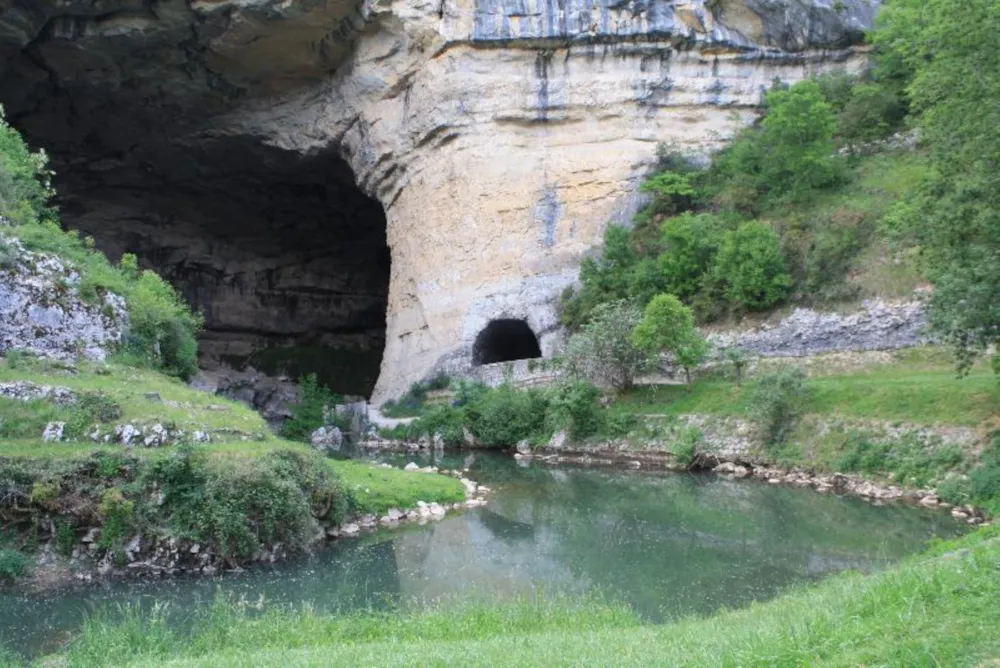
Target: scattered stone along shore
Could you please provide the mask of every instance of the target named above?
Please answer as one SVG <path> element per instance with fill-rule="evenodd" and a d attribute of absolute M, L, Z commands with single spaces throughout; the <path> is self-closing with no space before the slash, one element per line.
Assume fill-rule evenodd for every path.
<path fill-rule="evenodd" d="M 819 492 L 856 496 L 874 503 L 903 502 L 930 508 L 949 509 L 953 517 L 974 525 L 985 524 L 988 518 L 983 509 L 969 505 L 953 506 L 939 498 L 934 490 L 912 489 L 870 480 L 858 475 L 837 473 L 817 473 L 803 469 L 778 467 L 747 459 L 726 459 L 713 454 L 699 455 L 691 465 L 680 464 L 668 451 L 629 451 L 593 448 L 551 448 L 547 447 L 529 452 L 519 449 L 513 456 L 520 461 L 536 460 L 547 463 L 560 464 L 564 463 L 626 467 L 635 469 L 704 470 L 730 478 L 758 478 L 773 484 L 784 484 L 812 488 Z"/>
<path fill-rule="evenodd" d="M 40 588 L 59 586 L 73 580 L 84 582 L 129 577 L 161 577 L 189 574 L 215 575 L 226 572 L 239 572 L 244 569 L 233 560 L 216 553 L 199 542 L 172 536 L 134 536 L 116 560 L 113 552 L 100 550 L 101 528 L 91 527 L 74 547 L 68 559 L 59 555 L 53 542 L 44 544 L 35 565 L 33 585 Z M 448 513 L 486 505 L 491 489 L 465 477 L 462 471 L 440 470 L 436 467 L 420 467 L 411 462 L 404 469 L 458 477 L 465 488 L 466 500 L 462 502 L 445 503 L 417 501 L 413 508 L 389 508 L 384 515 L 364 514 L 353 517 L 339 525 L 320 525 L 312 541 L 313 545 L 341 538 L 353 537 L 382 528 L 395 528 L 407 523 L 423 524 L 445 518 Z M 257 564 L 273 563 L 287 558 L 291 554 L 287 546 L 281 543 L 264 546 L 249 562 Z M 379 464 L 385 468 L 394 468 L 388 464 Z"/>

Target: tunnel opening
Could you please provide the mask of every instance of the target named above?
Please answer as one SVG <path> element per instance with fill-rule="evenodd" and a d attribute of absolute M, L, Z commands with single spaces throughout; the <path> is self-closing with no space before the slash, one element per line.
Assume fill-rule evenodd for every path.
<path fill-rule="evenodd" d="M 314 372 L 320 382 L 339 394 L 370 396 L 378 377 L 384 345 L 390 265 L 385 214 L 380 204 L 355 186 L 354 174 L 334 150 L 307 155 L 233 138 L 162 155 L 137 173 L 128 165 L 106 169 L 96 180 L 93 174 L 70 169 L 59 186 L 63 224 L 95 238 L 98 247 L 115 260 L 125 253 L 136 253 L 142 265 L 153 268 L 175 285 L 206 320 L 200 340 L 200 366 L 209 373 L 252 370 L 270 376 L 286 376 L 293 380 Z M 245 396 L 252 404 L 266 403 L 267 397 Z"/>
<path fill-rule="evenodd" d="M 473 346 L 473 362 L 476 366 L 525 359 L 541 358 L 541 351 L 537 337 L 525 320 L 515 319 L 498 319 L 490 322 L 478 335 Z"/>

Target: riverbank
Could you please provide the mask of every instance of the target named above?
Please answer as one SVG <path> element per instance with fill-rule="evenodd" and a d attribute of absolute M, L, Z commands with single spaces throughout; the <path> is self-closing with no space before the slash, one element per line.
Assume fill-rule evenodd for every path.
<path fill-rule="evenodd" d="M 154 371 L 104 362 L 65 362 L 9 356 L 0 365 L 0 581 L 18 580 L 48 588 L 76 580 L 142 575 L 211 574 L 279 560 L 311 549 L 318 542 L 403 522 L 436 520 L 449 512 L 485 502 L 476 484 L 434 471 L 406 471 L 360 462 L 329 459 L 303 444 L 275 438 L 260 415 L 244 405 L 194 389 Z"/>
<path fill-rule="evenodd" d="M 876 502 L 905 501 L 952 510 L 956 517 L 977 524 L 1000 509 L 1000 441 L 995 435 L 1000 413 L 1000 387 L 987 363 L 976 364 L 967 377 L 956 378 L 951 352 L 934 346 L 895 351 L 821 354 L 803 358 L 758 360 L 738 384 L 723 365 L 704 370 L 691 384 L 645 385 L 606 400 L 604 409 L 577 403 L 580 419 L 568 428 L 531 433 L 517 444 L 518 457 L 561 462 L 620 465 L 633 468 L 718 469 L 719 474 L 760 477 L 770 482 L 812 487 L 821 491 L 853 494 Z M 752 414 L 751 401 L 764 374 L 793 365 L 808 371 L 794 411 L 786 417 L 780 444 L 769 440 Z M 434 447 L 442 438 L 421 425 L 441 425 L 442 433 L 460 433 L 459 446 L 479 446 L 474 419 L 453 408 L 452 415 L 467 421 L 456 423 L 439 408 L 430 408 L 405 430 L 388 431 L 369 442 L 374 448 L 412 450 Z M 581 420 L 597 426 L 595 433 L 579 438 L 572 433 Z M 516 408 L 514 390 L 494 395 Z M 566 405 L 558 389 L 549 400 L 549 406 Z"/>
<path fill-rule="evenodd" d="M 602 602 L 536 598 L 505 605 L 486 605 L 473 602 L 408 613 L 332 616 L 309 611 L 270 610 L 260 615 L 219 602 L 189 634 L 172 630 L 161 619 L 133 615 L 121 624 L 95 618 L 59 659 L 80 667 L 117 665 L 222 666 L 281 664 L 291 666 L 349 665 L 494 665 L 500 655 L 505 665 L 781 665 L 986 665 L 1000 653 L 1000 624 L 994 612 L 1000 604 L 1000 582 L 995 573 L 1000 554 L 1000 531 L 989 527 L 956 541 L 937 544 L 927 552 L 874 575 L 845 574 L 745 609 L 661 625 L 644 625 L 626 609 Z"/>

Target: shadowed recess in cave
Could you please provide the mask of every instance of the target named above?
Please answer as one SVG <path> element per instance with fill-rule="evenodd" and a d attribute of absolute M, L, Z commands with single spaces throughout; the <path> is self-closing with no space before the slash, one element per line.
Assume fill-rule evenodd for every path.
<path fill-rule="evenodd" d="M 473 350 L 473 363 L 479 365 L 541 357 L 541 351 L 537 337 L 525 321 L 516 319 L 492 320 L 477 336 Z"/>
<path fill-rule="evenodd" d="M 205 318 L 200 364 L 206 369 L 251 367 L 271 375 L 284 374 L 294 378 L 311 372 L 337 393 L 369 395 L 377 378 L 384 342 L 390 264 L 384 210 L 355 186 L 351 168 L 333 150 L 308 156 L 255 143 L 243 137 L 209 141 L 181 151 L 160 153 L 159 160 L 141 172 L 110 167 L 99 173 L 82 170 L 68 171 L 61 203 L 64 223 L 94 237 L 99 247 L 114 259 L 130 251 L 177 286 Z"/>

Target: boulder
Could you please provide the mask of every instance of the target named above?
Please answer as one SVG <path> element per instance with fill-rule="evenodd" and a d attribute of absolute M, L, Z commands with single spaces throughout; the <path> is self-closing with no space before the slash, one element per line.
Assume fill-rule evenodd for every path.
<path fill-rule="evenodd" d="M 42 435 L 42 440 L 46 442 L 58 442 L 62 440 L 64 432 L 65 422 L 51 422 L 46 425 Z"/>
<path fill-rule="evenodd" d="M 343 442 L 343 435 L 339 428 L 335 426 L 325 426 L 317 429 L 311 434 L 310 441 L 312 446 L 317 450 L 324 453 L 335 452 L 341 449 Z"/>

